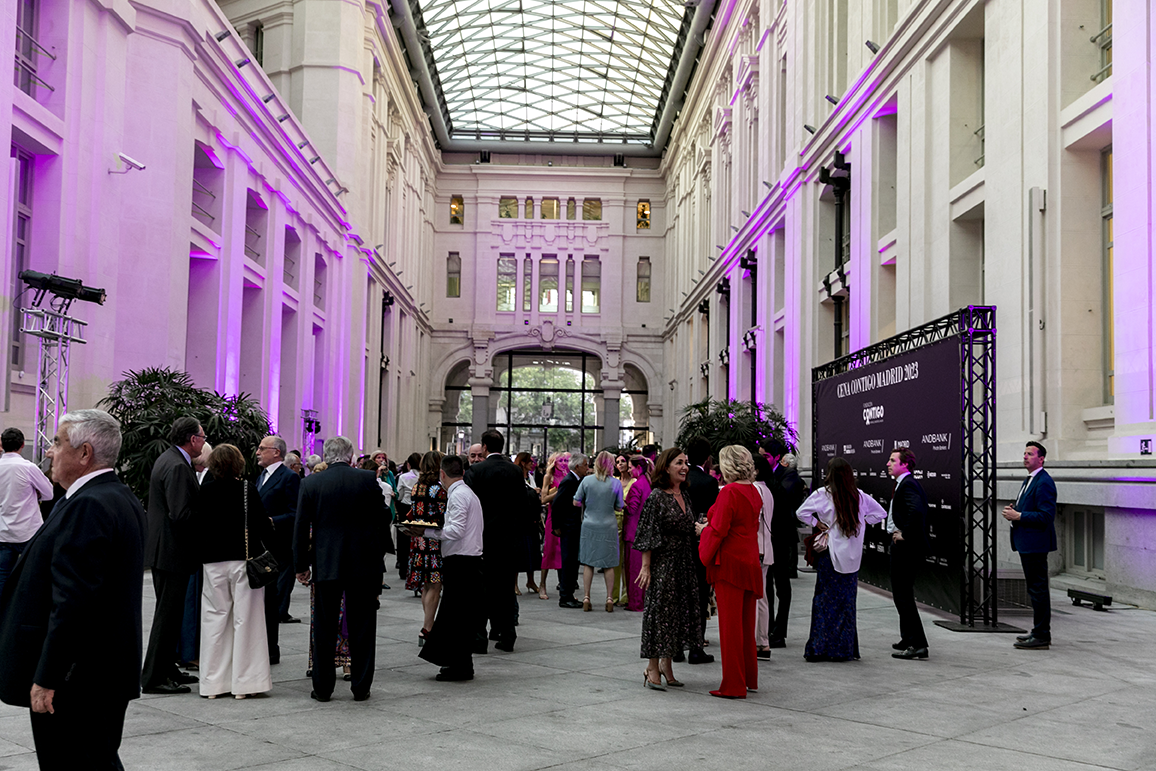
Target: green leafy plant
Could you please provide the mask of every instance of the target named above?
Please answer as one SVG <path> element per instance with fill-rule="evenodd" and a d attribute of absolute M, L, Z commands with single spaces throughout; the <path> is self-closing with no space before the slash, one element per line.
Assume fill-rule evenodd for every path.
<path fill-rule="evenodd" d="M 794 448 L 798 439 L 797 430 L 774 407 L 745 401 L 730 401 L 708 399 L 683 408 L 676 445 L 684 449 L 693 438 L 701 436 L 709 440 L 715 458 L 722 447 L 734 444 L 741 445 L 755 452 L 760 441 L 774 437 L 784 441 L 789 447 Z"/>
<path fill-rule="evenodd" d="M 124 373 L 124 378 L 111 384 L 108 395 L 97 404 L 122 422 L 122 446 L 117 468 L 121 477 L 147 507 L 149 482 L 154 461 L 169 447 L 168 434 L 176 418 L 190 415 L 198 418 L 211 444 L 231 443 L 237 446 L 247 458 L 247 473 L 256 474 L 255 450 L 261 439 L 271 431 L 268 416 L 258 402 L 249 395 L 227 396 L 196 387 L 187 373 L 167 368 L 148 368 Z"/>

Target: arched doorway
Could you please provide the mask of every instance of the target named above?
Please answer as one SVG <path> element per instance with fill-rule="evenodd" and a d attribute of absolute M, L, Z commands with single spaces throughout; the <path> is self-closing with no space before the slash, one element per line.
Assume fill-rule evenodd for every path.
<path fill-rule="evenodd" d="M 557 451 L 593 452 L 604 447 L 617 447 L 633 441 L 639 446 L 649 440 L 649 429 L 637 404 L 647 401 L 645 379 L 630 378 L 620 400 L 604 400 L 601 385 L 602 366 L 598 355 L 579 351 L 510 350 L 497 355 L 493 362 L 493 383 L 489 389 L 487 425 L 501 431 L 507 437 L 506 452 L 511 456 L 524 450 L 542 459 Z M 446 382 L 442 429 L 442 446 L 449 452 L 463 452 L 472 441 L 473 403 L 470 386 L 465 382 L 469 373 L 456 367 Z M 608 402 L 620 411 L 617 425 L 621 427 L 617 437 L 603 437 L 604 411 Z"/>

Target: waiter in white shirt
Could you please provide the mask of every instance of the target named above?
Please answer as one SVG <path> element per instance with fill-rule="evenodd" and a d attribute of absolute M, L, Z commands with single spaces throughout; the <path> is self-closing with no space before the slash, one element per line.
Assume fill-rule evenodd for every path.
<path fill-rule="evenodd" d="M 442 486 L 447 490 L 447 504 L 443 528 L 407 528 L 410 535 L 441 540 L 442 568 L 442 595 L 434 623 L 418 656 L 442 668 L 435 679 L 439 681 L 464 681 L 473 679 L 472 649 L 483 605 L 470 595 L 482 582 L 483 518 L 482 506 L 477 496 L 463 481 L 464 465 L 461 456 L 447 455 L 442 459 L 440 477 Z"/>
<path fill-rule="evenodd" d="M 7 428 L 0 435 L 0 446 L 3 450 L 0 460 L 0 591 L 28 542 L 35 534 L 43 522 L 39 505 L 40 500 L 50 500 L 53 495 L 52 484 L 37 466 L 19 455 L 25 444 L 23 432 L 16 428 Z"/>

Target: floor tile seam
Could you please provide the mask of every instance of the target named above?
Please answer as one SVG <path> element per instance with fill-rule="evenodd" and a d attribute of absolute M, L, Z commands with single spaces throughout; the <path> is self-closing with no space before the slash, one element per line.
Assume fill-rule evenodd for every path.
<path fill-rule="evenodd" d="M 298 757 L 263 762 L 253 765 L 239 767 L 234 771 L 240 771 L 244 769 L 277 768 L 280 764 L 290 761 L 304 760 L 312 758 L 324 760 L 338 765 L 344 768 L 357 769 L 361 771 L 360 767 L 350 765 L 341 761 L 326 757 L 319 753 L 303 753 Z"/>
<path fill-rule="evenodd" d="M 146 701 L 138 700 L 138 709 L 144 707 L 156 710 L 167 715 L 194 721 L 202 726 L 213 726 L 218 724 L 205 721 L 199 718 L 190 716 L 179 712 L 175 712 L 158 705 L 154 707 L 154 702 L 160 702 L 165 700 L 165 698 L 175 698 L 173 697 L 164 697 L 161 699 L 153 699 Z"/>
<path fill-rule="evenodd" d="M 1034 711 L 1024 714 L 1020 714 L 1010 720 L 1018 721 L 1047 715 L 1051 713 L 1069 709 L 1074 706 L 1094 701 L 1108 694 L 1101 694 L 1094 696 L 1078 697 L 1073 701 L 1062 704 L 1058 704 L 1052 707 L 1040 708 Z M 959 740 L 965 741 L 964 737 L 979 733 L 986 730 L 990 730 L 990 727 L 970 732 L 959 737 Z"/>
<path fill-rule="evenodd" d="M 1039 758 L 1045 758 L 1051 760 L 1056 760 L 1078 764 L 1089 768 L 1100 769 L 1107 771 L 1132 771 L 1122 766 L 1108 766 L 1098 763 L 1085 761 L 1057 755 L 1051 755 L 1024 749 L 1017 749 L 976 741 L 960 737 L 950 740 L 988 749 L 994 749 L 1026 755 Z"/>

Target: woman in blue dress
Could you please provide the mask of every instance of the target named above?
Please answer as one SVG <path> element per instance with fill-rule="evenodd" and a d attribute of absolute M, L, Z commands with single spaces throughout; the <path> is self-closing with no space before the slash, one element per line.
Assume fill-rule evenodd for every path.
<path fill-rule="evenodd" d="M 583 513 L 579 549 L 579 561 L 583 566 L 584 594 L 583 611 L 591 611 L 590 592 L 595 569 L 603 567 L 607 593 L 605 606 L 606 612 L 613 612 L 614 605 L 612 594 L 615 572 L 620 560 L 617 518 L 615 512 L 623 508 L 623 492 L 621 482 L 613 476 L 614 468 L 614 456 L 604 450 L 597 457 L 594 464 L 594 473 L 583 478 L 574 497 L 574 504 L 583 506 Z"/>

